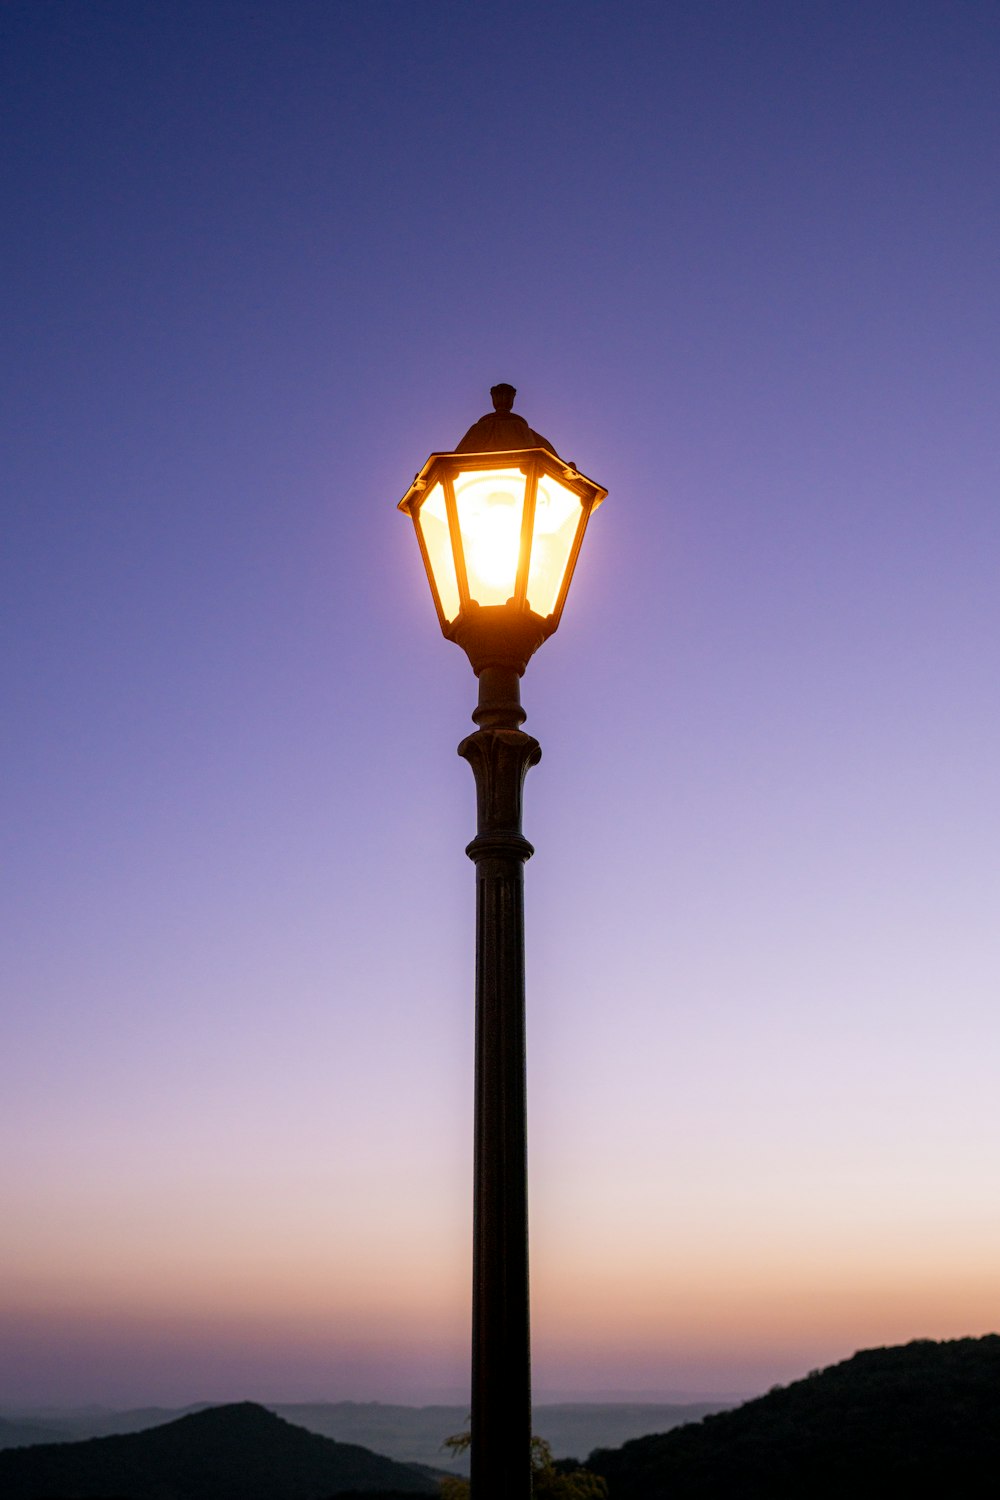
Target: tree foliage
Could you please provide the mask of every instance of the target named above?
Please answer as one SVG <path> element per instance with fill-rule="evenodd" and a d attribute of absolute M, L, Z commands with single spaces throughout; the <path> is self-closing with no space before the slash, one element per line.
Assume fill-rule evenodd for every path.
<path fill-rule="evenodd" d="M 604 1479 L 571 1460 L 553 1460 L 550 1444 L 535 1435 L 531 1441 L 532 1494 L 535 1500 L 605 1500 L 608 1488 Z M 470 1500 L 470 1486 L 467 1480 L 450 1476 L 441 1481 L 442 1500 Z M 448 1437 L 442 1445 L 456 1456 L 467 1451 L 471 1444 L 471 1433 L 465 1432 Z"/>

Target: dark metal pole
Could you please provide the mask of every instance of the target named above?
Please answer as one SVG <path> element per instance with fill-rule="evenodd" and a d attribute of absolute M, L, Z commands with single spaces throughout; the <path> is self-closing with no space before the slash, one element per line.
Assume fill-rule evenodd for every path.
<path fill-rule="evenodd" d="M 519 700 L 519 675 L 512 667 L 484 667 L 480 673 L 479 705 L 472 717 L 479 728 L 461 743 L 458 753 L 470 763 L 477 783 L 478 833 L 466 851 L 476 864 L 477 916 L 471 1463 L 471 1500 L 531 1500 L 530 1442 L 531 1430 L 526 1131 L 523 864 L 535 851 L 521 833 L 522 791 L 527 770 L 541 759 L 538 742 L 519 729 L 525 716 Z"/>

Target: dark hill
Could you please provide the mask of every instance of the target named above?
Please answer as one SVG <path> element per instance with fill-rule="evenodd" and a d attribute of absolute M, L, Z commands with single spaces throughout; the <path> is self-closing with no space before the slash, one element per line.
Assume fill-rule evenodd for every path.
<path fill-rule="evenodd" d="M 736 1408 L 660 1435 L 636 1439 L 615 1450 L 596 1450 L 586 1466 L 607 1478 L 611 1500 L 769 1500 L 872 1500 L 889 1496 L 985 1497 L 1000 1493 L 1000 1335 L 938 1343 L 924 1339 L 904 1346 L 861 1351 L 848 1360 Z"/>
<path fill-rule="evenodd" d="M 436 1483 L 416 1469 L 375 1454 L 359 1446 L 335 1442 L 292 1425 L 257 1404 L 243 1403 L 204 1410 L 148 1431 L 0 1452 L 0 1495 L 5 1500 L 85 1500 L 85 1496 L 119 1500 L 323 1500 L 346 1491 L 436 1494 Z"/>

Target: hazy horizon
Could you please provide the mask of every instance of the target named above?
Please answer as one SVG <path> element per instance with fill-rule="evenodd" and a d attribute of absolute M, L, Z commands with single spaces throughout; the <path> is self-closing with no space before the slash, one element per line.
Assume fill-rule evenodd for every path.
<path fill-rule="evenodd" d="M 199 1399 L 166 1402 L 150 1400 L 129 1401 L 127 1405 L 113 1405 L 105 1403 L 42 1404 L 4 1403 L 0 1409 L 3 1415 L 24 1417 L 46 1413 L 129 1412 L 149 1410 L 183 1411 L 201 1407 L 235 1404 L 250 1399 L 268 1408 L 317 1405 L 397 1406 L 418 1409 L 432 1407 L 468 1407 L 469 1397 L 454 1390 L 441 1389 L 416 1399 L 412 1394 L 408 1400 L 405 1393 L 380 1397 L 313 1397 L 285 1399 L 279 1396 L 265 1399 L 235 1395 L 228 1399 L 207 1401 Z M 682 1406 L 745 1401 L 764 1392 L 748 1392 L 723 1394 L 643 1391 L 584 1391 L 534 1391 L 532 1406 L 621 1405 Z"/>
<path fill-rule="evenodd" d="M 91 1391 L 104 1390 L 106 1395 L 85 1394 L 80 1370 L 71 1364 L 62 1383 L 47 1376 L 48 1385 L 34 1387 L 40 1393 L 31 1398 L 30 1350 L 7 1346 L 8 1368 L 18 1369 L 21 1394 L 15 1395 L 8 1379 L 0 1384 L 0 1409 L 5 1413 L 96 1408 L 120 1411 L 156 1407 L 179 1409 L 202 1404 L 217 1405 L 249 1400 L 265 1405 L 296 1405 L 346 1402 L 413 1406 L 468 1405 L 468 1386 L 459 1382 L 432 1384 L 387 1375 L 388 1367 L 401 1363 L 390 1346 L 384 1358 L 382 1375 L 370 1373 L 364 1383 L 353 1383 L 348 1375 L 332 1375 L 322 1387 L 318 1377 L 313 1381 L 299 1369 L 269 1382 L 268 1375 L 246 1372 L 246 1359 L 237 1358 L 228 1372 L 221 1368 L 202 1378 L 201 1386 L 179 1373 L 165 1378 L 161 1374 L 138 1378 L 133 1386 L 122 1382 L 120 1374 L 102 1381 L 91 1374 Z M 743 1401 L 807 1376 L 813 1369 L 851 1357 L 858 1349 L 846 1349 L 813 1365 L 762 1358 L 760 1354 L 724 1363 L 704 1360 L 701 1366 L 703 1382 L 639 1385 L 610 1385 L 595 1378 L 592 1384 L 573 1384 L 557 1385 L 536 1379 L 533 1384 L 533 1404 L 682 1404 Z M 202 1348 L 199 1356 L 202 1366 L 222 1365 L 214 1350 Z M 745 1382 L 725 1384 L 725 1374 L 740 1368 L 748 1373 Z M 164 1360 L 162 1349 L 149 1350 L 149 1362 L 154 1368 Z M 918 1332 L 897 1341 L 903 1343 L 926 1336 Z M 47 1351 L 41 1351 L 40 1369 L 48 1367 Z M 669 1351 L 663 1351 L 659 1359 L 666 1366 Z M 368 1363 L 374 1372 L 376 1362 L 369 1353 Z"/>

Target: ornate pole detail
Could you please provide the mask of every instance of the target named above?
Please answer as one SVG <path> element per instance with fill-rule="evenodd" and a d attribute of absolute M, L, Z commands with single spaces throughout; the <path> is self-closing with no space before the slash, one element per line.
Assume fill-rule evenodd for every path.
<path fill-rule="evenodd" d="M 477 783 L 478 833 L 466 850 L 476 866 L 477 912 L 471 1475 L 472 1500 L 530 1500 L 531 1397 L 528 1259 L 523 866 L 534 850 L 521 831 L 523 785 L 528 769 L 541 759 L 539 742 L 522 732 L 518 672 L 508 667 L 485 667 L 480 674 L 480 703 L 472 718 L 480 727 L 460 744 L 458 753 L 470 763 Z"/>

